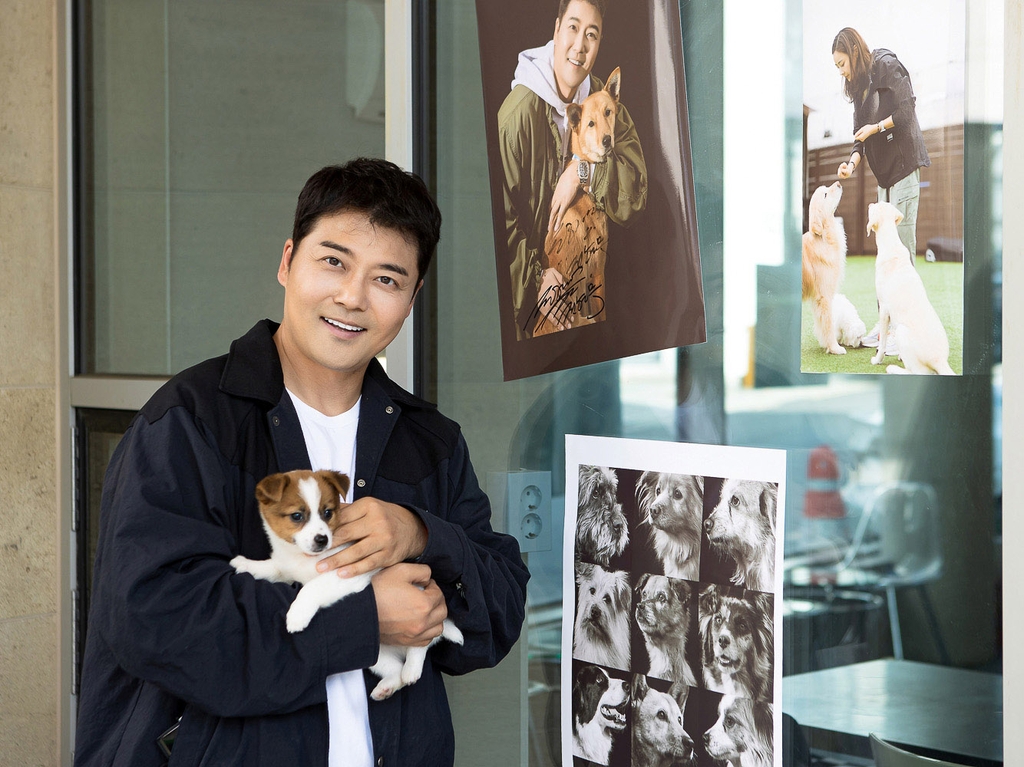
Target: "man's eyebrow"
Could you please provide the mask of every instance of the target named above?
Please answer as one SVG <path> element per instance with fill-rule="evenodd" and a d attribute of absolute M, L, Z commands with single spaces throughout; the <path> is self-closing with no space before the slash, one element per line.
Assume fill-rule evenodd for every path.
<path fill-rule="evenodd" d="M 409 273 L 407 269 L 399 264 L 385 262 L 379 264 L 377 267 L 383 270 L 393 272 L 402 276 L 408 277 Z M 320 245 L 337 251 L 343 254 L 349 255 L 353 252 L 349 248 L 329 240 L 323 240 Z"/>
<path fill-rule="evenodd" d="M 600 25 L 592 23 L 586 26 L 587 29 L 595 29 L 600 34 Z M 575 21 L 578 25 L 582 23 L 580 18 L 576 17 L 568 17 L 570 21 Z"/>

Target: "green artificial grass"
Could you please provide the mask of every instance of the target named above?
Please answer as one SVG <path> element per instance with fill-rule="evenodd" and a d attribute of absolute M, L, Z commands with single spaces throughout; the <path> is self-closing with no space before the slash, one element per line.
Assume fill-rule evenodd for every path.
<path fill-rule="evenodd" d="M 961 374 L 963 367 L 963 264 L 952 262 L 927 263 L 923 256 L 918 256 L 915 264 L 930 300 L 946 330 L 950 349 L 949 364 L 957 374 Z M 873 366 L 870 361 L 876 350 L 872 348 L 848 348 L 845 355 L 826 354 L 819 346 L 813 332 L 813 315 L 810 301 L 803 301 L 801 320 L 801 371 L 807 373 L 885 373 L 885 365 L 892 364 L 902 365 L 896 357 L 887 357 L 883 365 Z M 874 256 L 849 256 L 846 262 L 845 279 L 839 290 L 851 300 L 870 333 L 878 318 L 874 284 Z"/>

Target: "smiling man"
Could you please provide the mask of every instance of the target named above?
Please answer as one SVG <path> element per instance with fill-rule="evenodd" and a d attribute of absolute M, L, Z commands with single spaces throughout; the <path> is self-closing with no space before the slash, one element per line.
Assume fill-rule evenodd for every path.
<path fill-rule="evenodd" d="M 596 165 L 571 157 L 566 134 L 566 108 L 569 103 L 581 104 L 591 92 L 603 89 L 603 82 L 592 74 L 605 31 L 606 0 L 560 0 L 552 40 L 542 47 L 521 51 L 510 92 L 498 112 L 499 145 L 504 173 L 503 189 L 509 264 L 517 338 L 530 338 L 538 297 L 552 286 L 562 284 L 563 276 L 553 269 L 545 269 L 542 260 L 543 244 L 549 226 L 556 228 L 578 194 L 591 194 L 599 210 L 603 210 L 614 223 L 624 226 L 647 205 L 647 174 L 641 146 L 627 109 L 621 104 L 616 119 L 614 148 L 605 162 Z"/>
<path fill-rule="evenodd" d="M 283 248 L 277 279 L 285 289 L 283 322 L 264 320 L 232 344 L 230 352 L 181 373 L 161 389 L 134 419 L 111 460 L 104 484 L 92 606 L 81 687 L 75 763 L 81 767 L 157 767 L 166 763 L 168 743 L 174 764 L 273 766 L 296 764 L 360 767 L 383 765 L 450 766 L 454 760 L 454 735 L 441 672 L 459 674 L 498 663 L 517 639 L 523 622 L 527 573 L 514 539 L 491 530 L 489 502 L 478 485 L 459 426 L 391 381 L 375 358 L 399 332 L 411 310 L 440 235 L 440 213 L 421 180 L 386 161 L 364 159 L 322 169 L 311 177 L 299 196 L 292 235 Z M 255 483 L 270 473 L 301 468 L 339 470 L 353 478 L 335 544 L 352 544 L 319 565 L 344 577 L 383 567 L 368 589 L 319 611 L 305 631 L 287 634 L 284 619 L 298 588 L 236 573 L 228 562 L 236 555 L 265 560 L 271 552 L 254 496 Z M 446 616 L 464 633 L 464 646 L 442 642 L 430 649 L 421 680 L 380 704 L 369 700 L 379 645 L 424 646 L 439 634 Z"/>

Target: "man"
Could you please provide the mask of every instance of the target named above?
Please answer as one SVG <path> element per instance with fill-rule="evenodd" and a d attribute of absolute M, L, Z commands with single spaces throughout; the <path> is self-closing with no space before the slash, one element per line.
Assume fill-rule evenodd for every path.
<path fill-rule="evenodd" d="M 578 194 L 592 194 L 597 207 L 605 212 L 611 221 L 624 226 L 647 205 L 647 175 L 642 150 L 629 112 L 621 103 L 616 120 L 614 148 L 608 160 L 597 165 L 566 158 L 566 105 L 583 102 L 589 94 L 603 88 L 603 82 L 592 75 L 603 33 L 605 0 L 560 0 L 553 37 L 545 46 L 521 52 L 511 90 L 498 113 L 499 144 L 504 172 L 503 188 L 514 314 L 518 338 L 530 338 L 539 296 L 563 282 L 563 275 L 542 266 L 543 241 L 549 228 L 557 230 L 562 217 Z"/>
<path fill-rule="evenodd" d="M 165 763 L 158 741 L 181 717 L 172 747 L 174 763 L 220 765 L 451 765 L 455 754 L 452 724 L 440 672 L 461 673 L 496 664 L 517 640 L 523 619 L 527 573 L 514 539 L 491 531 L 489 503 L 477 483 L 459 427 L 390 381 L 375 358 L 408 318 L 440 234 L 440 213 L 421 180 L 382 160 L 360 160 L 314 173 L 299 196 L 292 237 L 285 244 L 277 279 L 286 288 L 282 323 L 262 322 L 232 344 L 231 352 L 181 373 L 160 390 L 134 419 L 111 460 L 104 486 L 93 601 L 80 696 L 75 765 L 148 767 Z M 269 473 L 300 468 L 332 468 L 351 474 L 355 495 L 334 542 L 353 544 L 323 564 L 343 576 L 383 567 L 368 589 L 318 612 L 306 630 L 289 635 L 283 619 L 297 589 L 235 573 L 228 561 L 237 555 L 264 560 L 270 551 L 254 497 L 254 484 Z M 447 615 L 466 637 L 462 648 L 443 641 L 430 650 L 422 679 L 381 703 L 367 700 L 379 643 L 421 647 L 438 635 Z"/>

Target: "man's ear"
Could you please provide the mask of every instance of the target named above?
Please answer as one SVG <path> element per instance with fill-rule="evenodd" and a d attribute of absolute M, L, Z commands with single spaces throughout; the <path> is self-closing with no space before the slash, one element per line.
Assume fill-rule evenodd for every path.
<path fill-rule="evenodd" d="M 288 276 L 290 269 L 291 262 L 294 252 L 294 247 L 293 240 L 289 238 L 284 245 L 282 256 L 278 271 L 278 281 L 282 286 L 286 286 Z"/>

